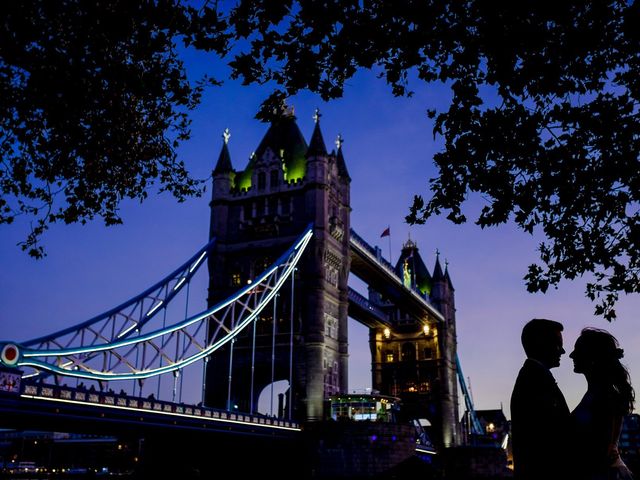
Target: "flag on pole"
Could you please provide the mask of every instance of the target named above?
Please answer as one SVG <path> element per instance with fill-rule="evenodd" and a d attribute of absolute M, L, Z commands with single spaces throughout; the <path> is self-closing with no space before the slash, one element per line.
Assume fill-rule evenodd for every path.
<path fill-rule="evenodd" d="M 390 236 L 390 227 L 387 227 L 382 233 L 380 236 L 381 238 L 386 236 Z"/>

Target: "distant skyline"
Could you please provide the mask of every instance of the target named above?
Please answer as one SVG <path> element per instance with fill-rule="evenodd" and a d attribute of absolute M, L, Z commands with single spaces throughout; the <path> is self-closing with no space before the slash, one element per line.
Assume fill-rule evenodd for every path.
<path fill-rule="evenodd" d="M 344 137 L 343 151 L 351 179 L 352 226 L 370 245 L 378 244 L 387 258 L 390 240 L 394 262 L 408 237 L 415 241 L 428 268 L 433 269 L 436 248 L 441 252 L 441 262 L 447 260 L 456 295 L 458 345 L 459 357 L 477 409 L 503 408 L 508 417 L 511 388 L 524 357 L 519 338 L 522 326 L 533 317 L 551 318 L 563 322 L 566 354 L 553 372 L 572 409 L 587 389 L 583 377 L 572 372 L 572 361 L 567 357 L 582 327 L 595 326 L 610 331 L 621 343 L 636 391 L 640 391 L 640 325 L 638 321 L 640 297 L 622 298 L 617 307 L 618 319 L 612 323 L 593 315 L 594 305 L 584 297 L 584 281 L 566 282 L 546 294 L 528 294 L 522 280 L 529 264 L 537 260 L 536 246 L 542 239 L 516 230 L 512 225 L 483 230 L 471 223 L 457 227 L 443 218 L 432 218 L 426 225 L 410 227 L 403 221 L 415 193 L 428 197 L 428 179 L 436 174 L 431 157 L 440 149 L 440 141 L 432 136 L 432 121 L 427 118 L 426 108 L 444 106 L 449 94 L 444 86 L 429 87 L 415 83 L 415 97 L 394 99 L 384 82 L 365 72 L 349 83 L 344 98 L 327 103 L 306 92 L 290 99 L 307 143 L 312 133 L 314 108 L 320 108 L 322 130 L 329 152 L 338 133 Z M 168 195 L 152 195 L 144 203 L 124 201 L 121 210 L 124 225 L 106 228 L 98 220 L 86 225 L 54 225 L 43 239 L 48 256 L 41 261 L 32 260 L 15 245 L 28 234 L 25 219 L 0 227 L 0 339 L 22 341 L 79 323 L 126 300 L 164 276 L 206 243 L 209 227 L 210 180 L 205 195 L 179 204 Z M 201 106 L 191 114 L 193 138 L 182 146 L 178 154 L 196 178 L 209 178 L 220 151 L 224 128 L 231 130 L 229 148 L 234 169 L 244 169 L 252 151 L 256 149 L 268 126 L 253 119 L 266 90 L 230 82 L 206 92 Z M 371 387 L 368 340 L 365 328 L 350 320 L 350 391 Z M 204 282 L 190 294 L 195 300 L 190 313 L 206 304 L 206 286 Z M 466 208 L 470 221 L 481 207 L 482 199 L 474 196 Z M 191 390 L 184 397 L 199 402 L 198 374 L 193 374 Z M 389 226 L 391 239 L 379 236 Z"/>

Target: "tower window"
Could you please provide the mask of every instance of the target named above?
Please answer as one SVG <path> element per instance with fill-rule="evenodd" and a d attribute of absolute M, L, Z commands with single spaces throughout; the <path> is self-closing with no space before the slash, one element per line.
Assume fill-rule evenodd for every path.
<path fill-rule="evenodd" d="M 272 215 L 276 215 L 277 213 L 278 199 L 273 197 L 269 199 L 269 211 L 268 213 Z"/>
<path fill-rule="evenodd" d="M 282 214 L 287 215 L 290 213 L 290 200 L 288 199 L 284 199 L 282 202 L 281 209 L 282 207 Z"/>
<path fill-rule="evenodd" d="M 412 343 L 407 342 L 402 345 L 402 360 L 405 361 L 415 361 L 416 354 L 415 345 Z"/>
<path fill-rule="evenodd" d="M 273 188 L 277 187 L 279 184 L 279 174 L 278 170 L 272 170 L 270 173 L 270 187 Z"/>
<path fill-rule="evenodd" d="M 232 274 L 232 278 L 231 280 L 232 286 L 240 286 L 241 282 L 241 278 L 239 273 L 234 273 Z"/>
<path fill-rule="evenodd" d="M 432 359 L 433 357 L 433 349 L 430 347 L 426 347 L 428 348 L 424 348 L 423 352 L 424 358 L 425 359 Z"/>
<path fill-rule="evenodd" d="M 264 190 L 266 187 L 266 174 L 263 172 L 259 172 L 258 175 L 258 190 Z"/>
<path fill-rule="evenodd" d="M 387 363 L 394 362 L 394 355 L 392 351 L 388 350 L 387 352 L 386 350 L 385 358 Z"/>

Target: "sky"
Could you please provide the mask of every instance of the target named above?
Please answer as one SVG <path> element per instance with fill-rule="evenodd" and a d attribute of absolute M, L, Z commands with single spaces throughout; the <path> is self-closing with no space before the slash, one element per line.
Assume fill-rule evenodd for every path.
<path fill-rule="evenodd" d="M 568 355 L 581 329 L 587 325 L 607 329 L 620 340 L 636 391 L 640 392 L 640 333 L 638 319 L 640 297 L 622 298 L 617 307 L 618 319 L 612 323 L 593 315 L 594 305 L 584 297 L 584 281 L 562 282 L 558 288 L 545 294 L 528 294 L 523 280 L 528 265 L 537 260 L 536 248 L 542 238 L 523 233 L 509 225 L 484 230 L 471 223 L 456 226 L 443 218 L 432 218 L 423 226 L 408 226 L 404 220 L 415 193 L 428 197 L 428 179 L 436 173 L 431 157 L 442 147 L 439 139 L 434 139 L 426 109 L 445 105 L 449 93 L 443 85 L 414 84 L 413 98 L 394 98 L 386 84 L 369 73 L 360 73 L 348 84 L 343 98 L 326 103 L 308 92 L 291 98 L 300 128 L 308 142 L 313 128 L 313 109 L 320 108 L 322 131 L 329 151 L 338 133 L 344 138 L 343 151 L 351 179 L 351 225 L 369 244 L 381 246 L 384 256 L 389 257 L 389 239 L 379 236 L 389 226 L 392 262 L 397 260 L 402 245 L 409 237 L 416 242 L 427 267 L 433 269 L 436 248 L 447 262 L 455 290 L 459 358 L 477 410 L 503 408 L 509 419 L 509 400 L 515 377 L 525 357 L 520 344 L 521 327 L 531 318 L 549 318 L 563 322 L 566 354 L 553 372 L 572 409 L 576 406 L 587 387 L 583 377 L 574 373 Z M 15 245 L 28 234 L 28 220 L 0 226 L 0 340 L 25 341 L 83 321 L 129 299 L 166 275 L 208 242 L 210 186 L 204 195 L 179 204 L 167 194 L 153 194 L 144 202 L 124 201 L 120 213 L 125 224 L 106 228 L 97 220 L 86 225 L 54 225 L 43 239 L 48 256 L 42 260 L 33 260 Z M 179 149 L 179 155 L 195 178 L 209 178 L 220 151 L 224 128 L 231 131 L 229 147 L 234 168 L 243 169 L 268 127 L 253 118 L 267 91 L 261 87 L 244 87 L 228 80 L 224 85 L 207 91 L 200 106 L 192 114 L 192 138 Z M 349 320 L 349 390 L 361 391 L 371 386 L 367 329 Z M 198 384 L 201 373 L 194 371 L 185 376 L 185 400 L 200 401 Z M 200 280 L 200 287 L 191 289 L 190 313 L 205 309 L 206 281 Z M 465 209 L 470 219 L 483 206 L 481 197 L 471 197 Z M 192 63 L 196 75 L 208 65 Z M 355 279 L 351 285 L 360 290 L 361 286 Z"/>

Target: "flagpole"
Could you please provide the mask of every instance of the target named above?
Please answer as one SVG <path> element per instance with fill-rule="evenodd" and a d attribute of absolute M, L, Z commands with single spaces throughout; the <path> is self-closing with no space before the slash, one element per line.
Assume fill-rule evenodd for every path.
<path fill-rule="evenodd" d="M 391 235 L 390 232 L 388 236 L 389 238 L 388 242 L 389 244 L 389 262 L 392 266 L 393 264 L 391 253 Z M 389 233 L 390 231 L 390 225 L 388 225 Z"/>

